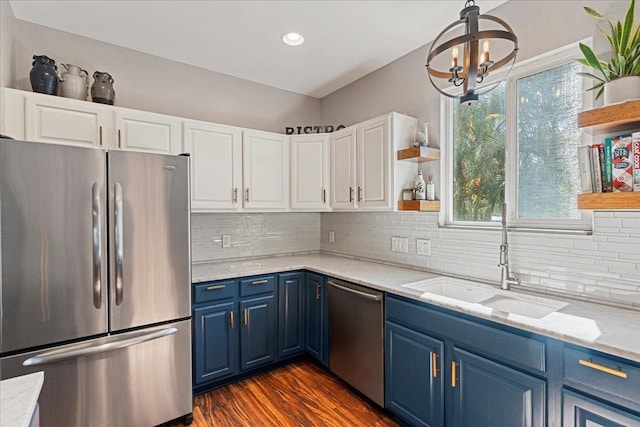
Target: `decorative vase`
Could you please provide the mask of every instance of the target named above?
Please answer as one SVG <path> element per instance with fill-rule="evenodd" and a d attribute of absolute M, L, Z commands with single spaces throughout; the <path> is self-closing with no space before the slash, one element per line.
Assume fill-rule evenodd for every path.
<path fill-rule="evenodd" d="M 114 80 L 109 73 L 96 71 L 93 75 L 94 79 L 94 82 L 91 87 L 91 93 L 92 101 L 98 103 L 113 105 L 115 100 L 115 91 L 113 87 Z"/>
<path fill-rule="evenodd" d="M 418 176 L 414 184 L 415 198 L 417 200 L 425 200 L 426 196 L 426 185 L 423 176 L 422 170 L 420 169 L 418 173 Z"/>
<path fill-rule="evenodd" d="M 30 72 L 30 80 L 33 92 L 56 95 L 58 90 L 58 71 L 54 60 L 44 55 L 34 55 L 33 58 L 32 68 Z"/>
<path fill-rule="evenodd" d="M 640 99 L 640 76 L 624 76 L 612 80 L 604 84 L 604 105 L 608 105 L 620 103 L 631 100 Z"/>
<path fill-rule="evenodd" d="M 88 82 L 88 75 L 87 71 L 77 66 L 70 64 L 65 64 L 61 63 L 60 65 L 68 71 L 63 73 L 60 79 L 60 92 L 63 97 L 71 98 L 81 100 L 87 100 Z"/>

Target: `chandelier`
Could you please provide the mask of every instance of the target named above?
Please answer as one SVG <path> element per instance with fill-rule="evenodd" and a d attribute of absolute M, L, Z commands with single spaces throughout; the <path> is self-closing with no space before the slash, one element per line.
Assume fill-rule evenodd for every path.
<path fill-rule="evenodd" d="M 507 65 L 513 67 L 518 49 L 518 39 L 507 23 L 496 17 L 488 15 L 480 15 L 480 11 L 474 0 L 468 0 L 460 13 L 460 19 L 447 26 L 436 38 L 432 43 L 428 56 L 426 66 L 429 78 L 436 90 L 447 97 L 460 98 L 460 105 L 474 105 L 478 103 L 479 95 L 494 89 L 500 81 L 478 89 L 479 86 L 489 74 Z M 490 57 L 491 44 L 498 45 L 502 57 L 494 61 Z M 447 69 L 448 56 L 443 54 L 450 50 L 451 67 Z M 444 85 L 453 85 L 457 90 L 452 91 Z M 480 26 L 481 20 L 485 27 L 493 26 L 482 30 Z M 457 35 L 462 29 L 464 34 Z"/>

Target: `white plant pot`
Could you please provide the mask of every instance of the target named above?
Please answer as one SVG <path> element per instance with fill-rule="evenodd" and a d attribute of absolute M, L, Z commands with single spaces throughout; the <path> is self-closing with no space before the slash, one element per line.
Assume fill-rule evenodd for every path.
<path fill-rule="evenodd" d="M 624 76 L 605 83 L 604 88 L 604 105 L 610 105 L 632 100 L 640 99 L 640 76 Z"/>

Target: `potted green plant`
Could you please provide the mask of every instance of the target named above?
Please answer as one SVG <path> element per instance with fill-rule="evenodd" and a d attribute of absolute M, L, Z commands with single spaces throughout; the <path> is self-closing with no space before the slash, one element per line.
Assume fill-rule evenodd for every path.
<path fill-rule="evenodd" d="M 591 7 L 584 7 L 587 14 L 599 20 L 607 22 L 608 28 L 597 27 L 601 34 L 608 42 L 611 48 L 611 60 L 607 62 L 597 57 L 590 47 L 581 42 L 579 46 L 585 58 L 577 59 L 580 63 L 593 69 L 594 73 L 579 73 L 580 75 L 594 79 L 597 83 L 588 90 L 596 90 L 596 100 L 604 93 L 604 104 L 607 105 L 640 98 L 640 26 L 635 26 L 635 0 L 632 0 L 627 11 L 624 22 L 617 21 L 615 24 Z"/>

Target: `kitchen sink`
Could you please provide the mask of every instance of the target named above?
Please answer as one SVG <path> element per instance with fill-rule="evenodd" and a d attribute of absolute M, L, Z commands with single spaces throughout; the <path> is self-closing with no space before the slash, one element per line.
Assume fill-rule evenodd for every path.
<path fill-rule="evenodd" d="M 440 277 L 404 285 L 404 287 L 425 292 L 421 296 L 427 297 L 440 296 L 467 302 L 472 303 L 477 303 L 489 299 L 495 295 L 495 291 L 481 287 L 473 282 L 463 280 L 444 277 Z"/>
<path fill-rule="evenodd" d="M 496 311 L 514 314 L 536 319 L 540 319 L 568 305 L 567 303 L 544 298 L 530 297 L 524 295 L 510 296 L 498 295 L 482 303 L 483 306 L 490 308 Z"/>

